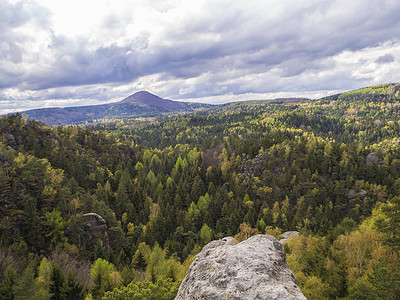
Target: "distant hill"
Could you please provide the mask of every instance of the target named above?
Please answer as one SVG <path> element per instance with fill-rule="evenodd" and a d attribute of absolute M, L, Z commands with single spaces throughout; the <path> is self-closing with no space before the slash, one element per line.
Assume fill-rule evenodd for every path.
<path fill-rule="evenodd" d="M 400 83 L 389 83 L 385 84 L 381 84 L 358 89 L 337 94 L 325 97 L 320 100 L 344 101 L 349 102 L 359 101 L 370 102 L 392 102 L 400 99 Z"/>
<path fill-rule="evenodd" d="M 27 115 L 29 119 L 33 119 L 41 121 L 51 126 L 54 125 L 80 124 L 100 119 L 150 117 L 159 116 L 163 114 L 170 113 L 188 112 L 202 108 L 208 108 L 212 106 L 208 104 L 181 102 L 164 99 L 145 91 L 141 91 L 131 95 L 119 102 L 107 104 L 75 107 L 55 108 L 48 108 L 36 109 L 23 112 Z"/>

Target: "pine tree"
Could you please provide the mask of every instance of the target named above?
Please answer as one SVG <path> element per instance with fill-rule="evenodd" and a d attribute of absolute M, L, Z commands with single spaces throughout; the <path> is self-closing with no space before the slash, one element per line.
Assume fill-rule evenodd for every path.
<path fill-rule="evenodd" d="M 42 228 L 40 220 L 36 206 L 37 201 L 29 195 L 25 194 L 21 192 L 19 198 L 24 202 L 25 218 L 23 224 L 23 231 L 26 237 L 24 239 L 27 243 L 34 251 L 40 251 L 43 247 L 43 241 Z"/>
<path fill-rule="evenodd" d="M 376 295 L 382 299 L 399 299 L 400 295 L 400 279 L 398 278 L 398 274 L 392 274 L 386 266 L 386 262 L 382 259 L 380 259 L 372 265 L 372 274 L 368 275 L 368 279 L 374 288 Z"/>
<path fill-rule="evenodd" d="M 85 292 L 84 288 L 82 284 L 78 282 L 74 275 L 70 272 L 69 272 L 65 283 L 64 292 L 64 299 L 67 300 L 80 300 L 85 298 Z"/>
<path fill-rule="evenodd" d="M 103 258 L 104 260 L 105 256 L 104 251 L 102 243 L 100 239 L 98 239 L 96 245 L 96 247 L 94 253 L 94 260 L 97 260 L 99 258 Z"/>
<path fill-rule="evenodd" d="M 379 224 L 382 230 L 388 234 L 387 243 L 396 249 L 400 249 L 400 197 L 396 196 L 385 206 L 383 206 L 382 210 L 388 219 L 388 222 L 385 224 Z"/>
<path fill-rule="evenodd" d="M 50 284 L 50 288 L 49 291 L 51 296 L 50 299 L 53 300 L 63 300 L 64 298 L 64 288 L 65 280 L 63 272 L 59 266 L 54 264 L 52 268 L 50 280 L 51 280 Z"/>
<path fill-rule="evenodd" d="M 147 263 L 143 254 L 140 250 L 137 250 L 132 260 L 132 267 L 136 269 L 144 270 L 146 268 L 147 264 Z"/>
<path fill-rule="evenodd" d="M 35 285 L 35 273 L 34 266 L 30 265 L 32 266 L 28 266 L 24 273 L 22 277 L 14 286 L 12 290 L 15 298 L 13 299 L 17 300 L 38 299 L 37 291 L 37 287 Z"/>
<path fill-rule="evenodd" d="M 12 266 L 11 265 L 6 268 L 3 281 L 0 284 L 0 299 L 9 300 L 15 299 L 13 291 L 13 286 L 15 285 L 17 276 L 16 272 Z"/>
<path fill-rule="evenodd" d="M 68 221 L 64 221 L 62 217 L 61 216 L 61 212 L 57 210 L 53 210 L 52 212 L 47 212 L 45 216 L 46 220 L 42 223 L 46 226 L 47 232 L 46 236 L 50 239 L 50 248 L 54 248 L 59 245 L 62 245 L 68 241 L 67 237 L 65 237 L 65 229 Z"/>

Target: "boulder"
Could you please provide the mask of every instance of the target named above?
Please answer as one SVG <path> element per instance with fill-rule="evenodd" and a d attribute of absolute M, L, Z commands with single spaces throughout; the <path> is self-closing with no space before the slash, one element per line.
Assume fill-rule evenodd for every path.
<path fill-rule="evenodd" d="M 352 188 L 348 191 L 347 198 L 349 199 L 353 198 L 356 194 L 356 192 L 354 188 Z"/>
<path fill-rule="evenodd" d="M 364 190 L 360 190 L 358 194 L 359 198 L 364 198 L 368 196 L 368 193 Z"/>
<path fill-rule="evenodd" d="M 350 199 L 356 196 L 356 195 L 361 199 L 362 199 L 368 196 L 368 193 L 364 190 L 360 190 L 357 194 L 356 191 L 354 188 L 351 188 L 348 193 L 347 196 L 348 199 Z"/>
<path fill-rule="evenodd" d="M 369 153 L 366 158 L 366 164 L 369 166 L 373 166 L 371 165 L 376 164 L 380 163 L 381 159 L 378 153 L 374 152 L 370 153 Z"/>
<path fill-rule="evenodd" d="M 230 299 L 234 300 L 245 299 L 306 299 L 298 287 L 296 278 L 286 263 L 286 255 L 281 243 L 272 236 L 261 234 L 252 237 L 240 243 L 231 237 L 208 243 L 198 255 L 190 267 L 180 287 L 175 300 L 206 299 Z"/>

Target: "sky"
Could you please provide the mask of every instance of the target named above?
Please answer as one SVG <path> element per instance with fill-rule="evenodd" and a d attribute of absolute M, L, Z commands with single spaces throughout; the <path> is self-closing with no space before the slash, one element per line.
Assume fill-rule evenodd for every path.
<path fill-rule="evenodd" d="M 241 100 L 293 97 L 317 98 L 336 93 L 376 84 L 400 81 L 400 1 L 396 0 L 229 0 L 90 0 L 21 0 L 0 0 L 0 114 L 42 107 L 57 107 L 100 104 L 118 101 L 138 91 L 146 90 L 161 97 L 173 100 L 219 103 Z"/>

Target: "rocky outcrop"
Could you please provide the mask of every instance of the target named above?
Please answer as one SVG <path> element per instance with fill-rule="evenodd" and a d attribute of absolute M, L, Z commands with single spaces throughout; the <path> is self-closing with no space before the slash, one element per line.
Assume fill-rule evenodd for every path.
<path fill-rule="evenodd" d="M 7 144 L 10 148 L 17 149 L 17 143 L 16 139 L 13 134 L 9 133 L 7 133 L 6 132 L 5 137 L 7 141 Z"/>
<path fill-rule="evenodd" d="M 262 172 L 264 165 L 268 158 L 266 154 L 261 154 L 257 155 L 253 160 L 249 159 L 246 154 L 242 154 L 242 163 L 240 171 L 240 173 L 245 180 L 248 180 L 255 176 L 259 176 L 263 173 Z"/>
<path fill-rule="evenodd" d="M 106 232 L 107 230 L 106 221 L 99 215 L 95 213 L 88 213 L 84 215 L 83 214 L 86 229 L 92 232 Z"/>
<path fill-rule="evenodd" d="M 369 153 L 366 158 L 366 163 L 368 166 L 372 166 L 374 164 L 378 164 L 380 163 L 382 159 L 380 157 L 378 153 L 374 152 L 370 153 Z"/>
<path fill-rule="evenodd" d="M 109 245 L 109 241 L 108 237 L 106 221 L 99 215 L 95 213 L 88 213 L 83 215 L 85 227 L 85 230 L 89 232 L 91 240 L 92 239 L 100 238 L 102 242 L 104 248 L 107 248 Z"/>
<path fill-rule="evenodd" d="M 0 163 L 2 164 L 6 162 L 7 161 L 5 156 L 4 153 L 5 152 L 0 151 Z"/>
<path fill-rule="evenodd" d="M 361 199 L 362 199 L 368 196 L 368 193 L 364 190 L 360 190 L 357 194 L 356 191 L 354 188 L 351 188 L 348 193 L 347 196 L 348 199 L 350 199 L 356 196 L 357 196 Z"/>
<path fill-rule="evenodd" d="M 245 299 L 306 299 L 298 287 L 296 279 L 286 262 L 286 255 L 281 243 L 272 236 L 259 234 L 239 243 L 231 237 L 211 242 L 204 247 L 190 267 L 187 274 L 180 287 L 175 300 L 204 299 L 230 299 L 234 300 Z"/>

